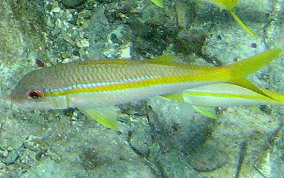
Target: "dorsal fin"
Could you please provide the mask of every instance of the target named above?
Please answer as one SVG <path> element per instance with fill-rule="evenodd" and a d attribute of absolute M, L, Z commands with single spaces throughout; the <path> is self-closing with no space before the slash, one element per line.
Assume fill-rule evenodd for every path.
<path fill-rule="evenodd" d="M 147 60 L 147 63 L 154 64 L 172 65 L 178 64 L 178 62 L 176 62 L 175 57 L 173 54 L 166 54 L 159 56 L 149 60 Z"/>

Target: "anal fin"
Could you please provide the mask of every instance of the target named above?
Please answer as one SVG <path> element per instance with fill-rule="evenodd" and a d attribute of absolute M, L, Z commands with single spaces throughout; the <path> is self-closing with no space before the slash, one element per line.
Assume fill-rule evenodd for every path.
<path fill-rule="evenodd" d="M 82 112 L 88 117 L 94 119 L 99 123 L 104 126 L 113 130 L 117 130 L 118 129 L 117 116 L 118 111 L 117 107 L 113 106 L 108 106 L 104 107 L 86 108 L 82 108 L 84 109 L 79 108 L 81 112 Z"/>

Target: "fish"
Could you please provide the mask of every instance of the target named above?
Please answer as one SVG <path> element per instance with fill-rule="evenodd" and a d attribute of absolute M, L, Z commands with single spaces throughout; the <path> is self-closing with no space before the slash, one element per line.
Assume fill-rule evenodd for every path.
<path fill-rule="evenodd" d="M 258 36 L 247 26 L 245 22 L 240 19 L 235 12 L 234 9 L 238 4 L 239 2 L 239 0 L 210 0 L 213 2 L 218 6 L 223 9 L 227 10 L 238 24 L 242 27 L 242 29 L 246 31 L 249 35 L 255 39 L 258 39 Z"/>
<path fill-rule="evenodd" d="M 96 119 L 101 124 L 112 129 L 116 129 L 117 105 L 150 98 L 156 96 L 160 96 L 197 105 L 219 106 L 223 104 L 243 105 L 244 104 L 254 105 L 261 104 L 284 104 L 284 94 L 271 91 L 257 87 L 247 79 L 247 76 L 266 66 L 266 65 L 279 57 L 282 51 L 281 49 L 272 49 L 236 63 L 221 67 L 192 65 L 176 62 L 175 56 L 171 54 L 162 55 L 149 60 L 112 60 L 82 61 L 59 64 L 33 71 L 25 75 L 18 83 L 12 91 L 10 97 L 13 103 L 21 108 L 42 109 L 58 109 L 77 108 L 89 117 Z M 203 99 L 210 99 L 208 102 Z"/>

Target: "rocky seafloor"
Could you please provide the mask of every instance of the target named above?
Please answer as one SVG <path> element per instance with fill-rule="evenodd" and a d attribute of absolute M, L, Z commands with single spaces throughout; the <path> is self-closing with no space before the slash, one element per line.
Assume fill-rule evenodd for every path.
<path fill-rule="evenodd" d="M 202 65 L 224 65 L 233 63 L 269 49 L 284 48 L 284 0 L 241 0 L 235 11 L 260 38 L 255 40 L 242 30 L 227 12 L 210 3 L 196 0 L 165 1 L 165 8 L 160 8 L 148 0 L 0 0 L 0 68 L 1 72 L 0 125 L 0 177 L 135 177 L 265 177 L 284 177 L 284 157 L 283 106 L 229 107 L 217 107 L 217 119 L 209 118 L 199 113 L 188 104 L 174 101 L 157 96 L 148 100 L 136 102 L 120 106 L 119 119 L 120 128 L 116 131 L 105 128 L 76 109 L 48 111 L 19 109 L 11 104 L 7 97 L 18 82 L 26 73 L 43 67 L 72 61 L 105 59 L 128 58 L 143 60 L 166 53 L 175 53 L 178 58 L 188 63 Z M 284 65 L 282 57 L 254 75 L 249 78 L 258 86 L 280 92 L 284 92 Z"/>

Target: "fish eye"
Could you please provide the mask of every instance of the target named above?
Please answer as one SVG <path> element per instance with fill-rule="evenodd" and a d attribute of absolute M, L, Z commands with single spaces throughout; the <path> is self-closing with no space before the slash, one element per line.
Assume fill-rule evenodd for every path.
<path fill-rule="evenodd" d="M 28 98 L 34 100 L 38 100 L 43 98 L 43 93 L 41 91 L 37 90 L 29 90 L 27 93 Z"/>

